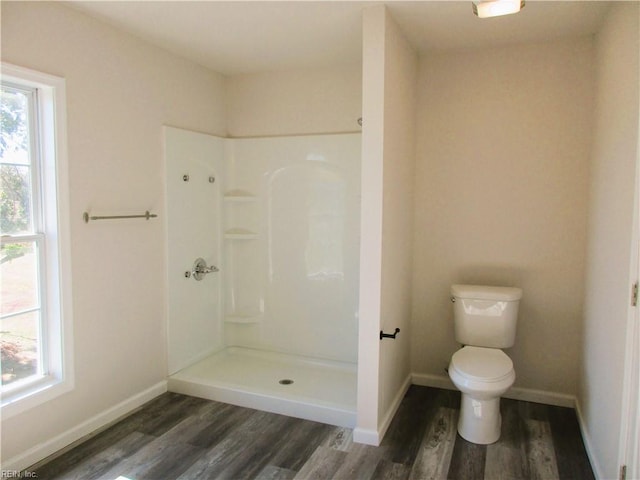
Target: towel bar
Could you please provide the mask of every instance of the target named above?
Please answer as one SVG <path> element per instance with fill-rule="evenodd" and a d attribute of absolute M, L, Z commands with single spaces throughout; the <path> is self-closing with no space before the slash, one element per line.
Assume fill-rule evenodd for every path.
<path fill-rule="evenodd" d="M 145 211 L 145 213 L 140 215 L 126 215 L 104 216 L 90 216 L 88 212 L 83 212 L 83 218 L 86 224 L 90 222 L 88 221 L 111 219 L 121 219 L 140 218 L 144 218 L 148 220 L 151 218 L 155 218 L 159 215 L 155 214 L 151 214 L 149 211 Z"/>

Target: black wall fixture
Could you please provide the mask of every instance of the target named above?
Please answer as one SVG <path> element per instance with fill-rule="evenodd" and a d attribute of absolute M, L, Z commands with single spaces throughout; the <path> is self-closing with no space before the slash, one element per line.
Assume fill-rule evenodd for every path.
<path fill-rule="evenodd" d="M 397 334 L 401 331 L 400 330 L 399 328 L 395 328 L 395 330 L 393 334 L 384 333 L 381 329 L 380 334 L 380 340 L 382 340 L 384 338 L 390 338 L 395 339 Z"/>

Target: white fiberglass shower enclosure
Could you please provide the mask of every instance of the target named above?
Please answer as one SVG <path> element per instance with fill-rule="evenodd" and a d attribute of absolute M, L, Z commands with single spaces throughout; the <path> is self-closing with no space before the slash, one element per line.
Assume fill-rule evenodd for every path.
<path fill-rule="evenodd" d="M 348 134 L 228 139 L 166 127 L 165 132 L 168 268 L 168 326 L 169 390 L 300 417 L 347 427 L 355 427 L 357 370 L 360 195 L 360 134 Z M 203 259 L 207 268 L 199 270 L 194 266 L 197 259 Z"/>

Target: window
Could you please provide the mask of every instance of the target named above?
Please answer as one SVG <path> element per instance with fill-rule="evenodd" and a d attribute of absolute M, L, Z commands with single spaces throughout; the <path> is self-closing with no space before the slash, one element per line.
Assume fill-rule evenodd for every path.
<path fill-rule="evenodd" d="M 0 231 L 1 239 L 0 262 L 0 328 L 2 415 L 6 418 L 69 390 L 73 387 L 72 365 L 70 268 L 68 214 L 68 190 L 66 157 L 65 92 L 63 79 L 3 63 L 0 108 Z"/>

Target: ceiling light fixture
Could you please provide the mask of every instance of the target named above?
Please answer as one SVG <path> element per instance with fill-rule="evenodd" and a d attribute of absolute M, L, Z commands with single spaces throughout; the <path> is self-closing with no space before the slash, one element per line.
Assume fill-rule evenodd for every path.
<path fill-rule="evenodd" d="M 520 11 L 525 5 L 525 0 L 479 0 L 477 1 L 472 1 L 473 12 L 480 18 L 486 18 L 516 13 Z"/>

